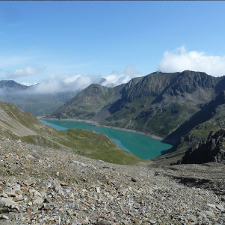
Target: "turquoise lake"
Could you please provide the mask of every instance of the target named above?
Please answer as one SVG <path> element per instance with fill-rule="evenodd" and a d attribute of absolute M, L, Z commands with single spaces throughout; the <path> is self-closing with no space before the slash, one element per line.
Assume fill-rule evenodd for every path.
<path fill-rule="evenodd" d="M 111 139 L 117 143 L 122 149 L 131 153 L 143 159 L 150 159 L 158 156 L 162 154 L 162 151 L 169 150 L 172 146 L 172 145 L 164 143 L 160 141 L 141 134 L 125 131 L 109 128 L 94 126 L 92 124 L 78 121 L 70 121 L 48 120 L 39 120 L 42 122 L 55 128 L 59 130 L 65 130 L 71 128 L 91 130 L 94 130 L 99 133 L 106 135 Z"/>

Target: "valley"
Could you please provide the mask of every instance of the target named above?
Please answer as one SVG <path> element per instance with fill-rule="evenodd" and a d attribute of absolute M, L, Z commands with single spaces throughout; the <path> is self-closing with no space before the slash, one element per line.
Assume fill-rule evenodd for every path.
<path fill-rule="evenodd" d="M 135 78 L 125 84 L 112 88 L 104 87 L 98 84 L 93 84 L 83 90 L 57 110 L 43 118 L 48 119 L 62 119 L 88 120 L 99 125 L 131 130 L 157 136 L 163 139 L 165 143 L 170 143 L 174 145 L 173 151 L 182 154 L 190 147 L 206 137 L 212 129 L 225 128 L 223 108 L 225 103 L 224 99 L 225 77 L 213 77 L 205 73 L 190 71 L 185 71 L 181 73 L 166 73 L 156 72 L 143 77 Z"/>

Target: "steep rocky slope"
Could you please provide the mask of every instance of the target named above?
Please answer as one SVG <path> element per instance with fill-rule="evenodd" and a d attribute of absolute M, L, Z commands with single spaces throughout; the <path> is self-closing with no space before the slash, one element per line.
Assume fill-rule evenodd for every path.
<path fill-rule="evenodd" d="M 225 164 L 225 130 L 223 129 L 218 129 L 220 130 L 210 132 L 208 138 L 202 141 L 189 149 L 185 154 L 180 163 L 191 164 L 189 163 L 195 164 L 211 162 L 216 162 Z"/>
<path fill-rule="evenodd" d="M 198 143 L 200 141 L 207 138 L 209 134 L 212 130 L 215 130 L 221 128 L 225 128 L 225 92 L 221 91 L 216 97 L 215 99 L 204 105 L 200 111 L 192 116 L 188 121 L 184 123 L 174 132 L 170 135 L 169 134 L 168 138 L 181 137 L 177 143 L 175 145 L 172 150 L 177 150 L 176 152 L 178 153 L 187 151 L 190 146 L 192 147 Z"/>

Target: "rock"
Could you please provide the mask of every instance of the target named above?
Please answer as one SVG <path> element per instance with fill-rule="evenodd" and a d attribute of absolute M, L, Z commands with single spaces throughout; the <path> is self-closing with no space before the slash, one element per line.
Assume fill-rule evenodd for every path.
<path fill-rule="evenodd" d="M 100 193 L 100 188 L 98 187 L 96 187 L 96 192 L 99 193 Z"/>
<path fill-rule="evenodd" d="M 9 219 L 9 217 L 5 215 L 0 215 L 0 219 L 10 220 Z"/>
<path fill-rule="evenodd" d="M 223 163 L 225 159 L 224 148 L 223 144 L 225 135 L 225 129 L 220 129 L 216 131 L 211 131 L 209 135 L 208 134 L 208 138 L 198 143 L 194 146 L 189 148 L 188 150 L 182 158 L 181 163 L 184 164 L 197 164 L 211 162 L 219 163 Z"/>
<path fill-rule="evenodd" d="M 132 177 L 131 180 L 131 181 L 136 182 L 137 182 L 137 179 Z"/>
<path fill-rule="evenodd" d="M 12 200 L 14 199 L 11 197 L 7 197 L 9 198 L 3 198 L 1 199 L 5 204 L 6 207 L 10 207 L 18 204 Z"/>
<path fill-rule="evenodd" d="M 24 157 L 28 160 L 36 160 L 36 158 L 35 157 L 31 155 L 28 155 Z"/>
<path fill-rule="evenodd" d="M 84 167 L 91 167 L 95 169 L 96 169 L 96 167 L 90 164 L 83 163 L 78 161 L 71 160 L 70 163 L 78 165 Z"/>
<path fill-rule="evenodd" d="M 6 198 L 9 197 L 6 193 L 2 193 L 1 195 L 0 193 L 0 197 Z"/>
<path fill-rule="evenodd" d="M 216 209 L 217 208 L 222 211 L 224 211 L 224 207 L 221 205 L 216 205 Z"/>
<path fill-rule="evenodd" d="M 38 204 L 38 205 L 44 202 L 44 200 L 40 197 L 36 197 L 38 198 L 34 199 L 33 204 Z"/>
<path fill-rule="evenodd" d="M 207 215 L 211 217 L 215 217 L 215 214 L 211 211 L 207 211 L 205 212 L 206 214 Z"/>
<path fill-rule="evenodd" d="M 217 207 L 213 204 L 207 204 L 207 206 L 208 206 L 215 209 Z"/>

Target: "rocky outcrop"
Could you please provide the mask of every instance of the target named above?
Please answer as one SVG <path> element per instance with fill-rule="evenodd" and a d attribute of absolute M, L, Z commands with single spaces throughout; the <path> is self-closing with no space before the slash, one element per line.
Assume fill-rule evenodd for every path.
<path fill-rule="evenodd" d="M 202 141 L 193 147 L 190 148 L 185 154 L 181 161 L 182 164 L 197 164 L 201 163 L 214 162 L 221 163 L 225 164 L 225 129 L 220 129 L 216 131 L 212 131 L 209 135 L 207 139 Z"/>

